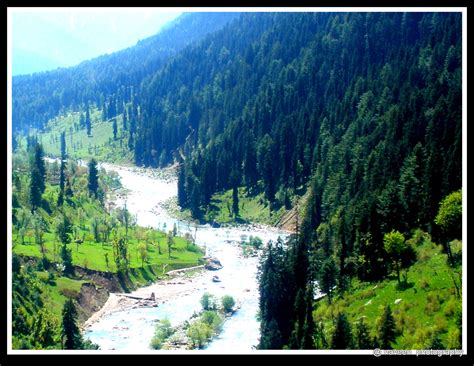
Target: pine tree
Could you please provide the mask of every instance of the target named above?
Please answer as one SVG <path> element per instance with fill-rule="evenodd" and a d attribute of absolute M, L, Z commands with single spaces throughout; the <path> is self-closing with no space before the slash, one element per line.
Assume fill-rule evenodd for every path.
<path fill-rule="evenodd" d="M 184 163 L 181 163 L 178 168 L 178 205 L 182 208 L 183 208 L 187 207 L 188 201 L 188 199 L 186 187 L 186 178 L 184 169 Z"/>
<path fill-rule="evenodd" d="M 236 186 L 234 186 L 232 190 L 232 208 L 233 214 L 235 219 L 239 217 L 239 204 L 238 191 L 238 187 Z"/>
<path fill-rule="evenodd" d="M 90 136 L 91 136 L 91 129 L 92 129 L 91 125 L 91 121 L 89 107 L 88 102 L 86 105 L 85 122 L 87 131 L 87 135 Z"/>
<path fill-rule="evenodd" d="M 302 333 L 301 344 L 301 349 L 315 349 L 314 339 L 313 335 L 314 335 L 316 331 L 316 327 L 314 323 L 313 314 L 313 290 L 310 285 L 307 290 L 305 295 L 306 309 L 306 315 Z"/>
<path fill-rule="evenodd" d="M 37 143 L 34 149 L 34 154 L 30 161 L 30 201 L 32 208 L 32 212 L 41 205 L 42 201 L 42 195 L 45 190 L 45 186 L 46 170 L 44 162 L 44 154 L 43 149 L 41 145 Z"/>
<path fill-rule="evenodd" d="M 67 248 L 67 245 L 64 243 L 61 248 L 61 258 L 65 267 L 64 270 L 64 274 L 69 275 L 74 275 L 74 267 L 72 261 L 72 254 L 71 249 Z"/>
<path fill-rule="evenodd" d="M 88 187 L 89 193 L 95 197 L 96 199 L 98 196 L 98 190 L 99 186 L 98 181 L 98 175 L 97 162 L 95 159 L 91 159 L 88 165 L 89 169 L 88 182 Z"/>
<path fill-rule="evenodd" d="M 395 324 L 391 309 L 388 304 L 385 308 L 381 318 L 379 322 L 378 337 L 379 347 L 382 349 L 392 349 L 392 342 L 394 342 L 396 337 L 395 330 Z"/>
<path fill-rule="evenodd" d="M 68 299 L 65 303 L 63 308 L 62 315 L 62 332 L 63 342 L 65 349 L 82 349 L 83 343 L 82 337 L 78 326 L 77 325 L 77 312 L 76 308 L 72 299 Z"/>
<path fill-rule="evenodd" d="M 71 223 L 69 219 L 65 214 L 62 219 L 58 224 L 56 228 L 56 233 L 61 243 L 66 244 L 70 242 L 71 240 L 72 227 Z"/>
<path fill-rule="evenodd" d="M 366 324 L 362 318 L 357 324 L 356 328 L 355 337 L 355 341 L 357 349 L 367 350 L 373 348 L 373 345 L 369 334 L 369 330 Z"/>
<path fill-rule="evenodd" d="M 113 130 L 113 137 L 115 141 L 117 138 L 117 134 L 118 130 L 117 121 L 115 117 L 113 120 L 113 126 L 112 124 Z"/>
<path fill-rule="evenodd" d="M 123 126 L 123 130 L 126 131 L 127 131 L 128 127 L 127 124 L 127 112 L 125 108 L 124 109 L 122 115 Z"/>
<path fill-rule="evenodd" d="M 275 319 L 271 319 L 267 327 L 266 325 L 263 333 L 262 331 L 262 335 L 260 339 L 259 349 L 265 350 L 266 349 L 270 350 L 275 349 L 281 349 L 283 345 L 280 331 L 277 323 Z"/>
<path fill-rule="evenodd" d="M 336 284 L 337 272 L 337 267 L 333 258 L 331 257 L 324 261 L 322 266 L 321 273 L 320 285 L 322 290 L 328 295 L 329 302 L 333 301 L 332 300 L 332 293 L 333 289 Z"/>
<path fill-rule="evenodd" d="M 58 200 L 57 202 L 58 206 L 62 206 L 62 205 L 64 201 L 64 194 L 66 175 L 66 141 L 65 134 L 64 130 L 61 134 L 61 138 L 60 140 L 61 144 L 60 148 L 61 152 L 60 175 L 60 192 L 58 196 Z"/>
<path fill-rule="evenodd" d="M 85 117 L 83 111 L 82 113 L 81 111 L 80 116 L 79 126 L 82 128 L 86 127 Z"/>
<path fill-rule="evenodd" d="M 332 349 L 352 349 L 352 333 L 350 324 L 345 314 L 341 312 L 336 319 L 335 330 L 332 337 Z"/>

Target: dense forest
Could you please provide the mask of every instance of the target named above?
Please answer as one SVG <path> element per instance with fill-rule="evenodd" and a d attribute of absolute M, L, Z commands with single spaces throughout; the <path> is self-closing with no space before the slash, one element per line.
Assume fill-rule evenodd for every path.
<path fill-rule="evenodd" d="M 283 207 L 291 209 L 306 192 L 305 209 L 295 234 L 286 242 L 271 243 L 265 250 L 260 267 L 260 292 L 261 348 L 390 348 L 406 328 L 398 323 L 400 316 L 384 305 L 377 327 L 360 321 L 352 333 L 349 320 L 342 311 L 332 312 L 334 305 L 362 283 L 377 283 L 394 277 L 398 289 L 409 288 L 408 271 L 418 265 L 435 266 L 419 258 L 447 257 L 442 267 L 457 292 L 448 295 L 460 298 L 456 275 L 461 267 L 455 241 L 461 239 L 462 109 L 461 14 L 457 13 L 258 13 L 189 15 L 156 36 L 130 49 L 81 64 L 75 68 L 13 79 L 13 120 L 16 131 L 47 128 L 47 120 L 67 111 L 81 111 L 81 128 L 90 130 L 89 107 L 102 112 L 103 120 L 114 119 L 114 139 L 117 132 L 117 116 L 136 165 L 160 167 L 178 163 L 178 204 L 201 220 L 216 193 L 232 190 L 233 211 L 238 218 L 239 186 L 250 196 L 262 192 L 270 211 Z M 458 347 L 461 334 L 448 331 L 448 324 L 423 337 L 432 343 L 423 345 L 414 340 L 406 341 L 405 347 Z M 318 309 L 314 299 L 316 286 L 326 294 L 328 303 Z M 331 332 L 323 330 L 326 319 L 331 319 Z"/>

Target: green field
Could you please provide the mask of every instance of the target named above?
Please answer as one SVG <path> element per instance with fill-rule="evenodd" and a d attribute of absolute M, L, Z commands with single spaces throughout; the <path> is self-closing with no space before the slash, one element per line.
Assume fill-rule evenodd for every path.
<path fill-rule="evenodd" d="M 155 238 L 153 244 L 147 244 L 147 250 L 148 260 L 144 262 L 144 267 L 149 265 L 160 266 L 166 265 L 170 267 L 189 267 L 197 264 L 202 255 L 198 247 L 187 242 L 183 238 L 177 237 L 174 238 L 174 243 L 170 258 L 168 257 L 167 240 L 165 235 L 157 231 L 153 231 L 138 227 L 132 231 L 134 235 L 142 236 L 154 234 Z M 84 243 L 77 245 L 73 243 L 66 245 L 72 249 L 73 263 L 81 267 L 99 271 L 116 273 L 116 268 L 113 259 L 113 249 L 111 243 L 95 243 L 88 230 L 79 230 L 78 238 L 86 234 Z M 13 239 L 14 243 L 13 252 L 19 255 L 41 258 L 42 256 L 40 246 L 35 244 L 33 238 L 29 236 L 25 237 L 25 244 L 20 243 L 17 234 L 13 234 Z M 44 237 L 45 241 L 46 256 L 49 261 L 58 262 L 60 258 L 60 245 L 57 241 L 54 234 L 50 233 L 46 233 Z M 130 268 L 141 268 L 142 264 L 139 253 L 138 246 L 144 240 L 139 240 L 135 238 L 130 238 L 128 242 L 128 251 L 130 255 Z M 105 258 L 106 253 L 110 262 L 108 268 Z M 159 254 L 158 245 L 160 245 L 161 251 Z M 122 234 L 121 229 L 118 234 Z"/>
<path fill-rule="evenodd" d="M 245 187 L 239 187 L 238 191 L 239 197 L 239 214 L 236 219 L 232 212 L 232 189 L 212 195 L 210 204 L 203 214 L 202 220 L 209 223 L 216 222 L 220 224 L 235 224 L 254 223 L 271 225 L 276 226 L 287 211 L 283 205 L 277 209 L 271 210 L 268 202 L 264 197 L 264 193 L 260 192 L 249 194 Z M 173 209 L 173 205 L 170 205 L 172 214 L 184 220 L 193 220 L 190 209 L 181 210 Z"/>
<path fill-rule="evenodd" d="M 61 115 L 49 121 L 45 130 L 39 134 L 39 141 L 43 146 L 46 154 L 56 156 L 60 156 L 60 134 L 64 131 L 66 134 L 66 143 L 68 147 L 68 156 L 75 159 L 85 159 L 96 158 L 97 160 L 121 163 L 130 163 L 133 159 L 133 154 L 129 151 L 128 144 L 128 138 L 124 134 L 121 115 L 116 117 L 118 127 L 117 140 L 113 140 L 113 128 L 112 120 L 102 121 L 101 111 L 97 109 L 91 109 L 91 123 L 92 125 L 91 136 L 88 136 L 85 128 L 79 128 L 80 112 L 70 112 L 64 115 Z"/>

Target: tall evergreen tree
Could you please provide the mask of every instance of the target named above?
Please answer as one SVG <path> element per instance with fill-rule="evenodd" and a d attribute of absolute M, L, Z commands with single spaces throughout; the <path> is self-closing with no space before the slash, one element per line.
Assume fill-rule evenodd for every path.
<path fill-rule="evenodd" d="M 62 312 L 62 332 L 63 344 L 65 348 L 70 350 L 77 349 L 82 349 L 83 343 L 82 337 L 78 326 L 77 325 L 77 312 L 76 308 L 72 299 L 68 299 L 65 303 Z"/>
<path fill-rule="evenodd" d="M 235 184 L 234 187 L 232 189 L 232 210 L 234 218 L 238 218 L 239 216 L 239 205 L 238 188 Z"/>
<path fill-rule="evenodd" d="M 115 141 L 117 139 L 117 135 L 118 129 L 116 117 L 115 119 L 114 117 L 112 126 L 113 130 L 113 137 Z"/>
<path fill-rule="evenodd" d="M 65 267 L 64 270 L 64 274 L 72 276 L 73 274 L 74 276 L 74 269 L 71 249 L 68 248 L 66 243 L 63 243 L 61 249 L 61 258 Z"/>
<path fill-rule="evenodd" d="M 88 137 L 89 136 L 91 136 L 91 132 L 92 128 L 90 114 L 89 108 L 89 104 L 87 102 L 86 104 L 85 121 L 85 123 Z"/>
<path fill-rule="evenodd" d="M 388 304 L 385 308 L 383 313 L 379 321 L 378 333 L 378 337 L 379 347 L 382 349 L 392 349 L 392 343 L 395 342 L 396 337 L 395 330 L 395 324 L 391 309 Z"/>
<path fill-rule="evenodd" d="M 128 130 L 127 115 L 127 110 L 124 108 L 122 115 L 123 129 L 123 131 L 127 131 Z"/>
<path fill-rule="evenodd" d="M 98 196 L 98 190 L 99 186 L 98 175 L 97 162 L 95 159 L 91 159 L 88 165 L 89 170 L 88 181 L 88 187 L 89 193 L 95 197 L 96 199 Z"/>
<path fill-rule="evenodd" d="M 30 159 L 30 202 L 32 207 L 32 211 L 41 206 L 42 200 L 42 194 L 44 193 L 45 189 L 46 169 L 44 161 L 44 154 L 43 149 L 41 145 L 37 143 L 34 148 L 33 156 Z"/>
<path fill-rule="evenodd" d="M 58 200 L 57 202 L 58 206 L 62 206 L 62 205 L 64 201 L 64 193 L 66 177 L 66 142 L 65 133 L 64 130 L 61 134 L 60 145 L 61 154 L 60 173 L 60 191 L 58 196 Z"/>
<path fill-rule="evenodd" d="M 180 207 L 186 207 L 188 202 L 188 199 L 186 187 L 186 178 L 184 170 L 184 164 L 183 162 L 179 164 L 178 171 L 178 203 Z"/>
<path fill-rule="evenodd" d="M 351 327 L 349 322 L 345 314 L 341 312 L 338 315 L 336 320 L 335 329 L 332 338 L 332 349 L 351 349 L 353 346 L 353 339 Z"/>
<path fill-rule="evenodd" d="M 368 350 L 374 348 L 373 345 L 369 332 L 367 325 L 362 318 L 357 324 L 355 334 L 355 341 L 356 347 L 357 349 Z"/>

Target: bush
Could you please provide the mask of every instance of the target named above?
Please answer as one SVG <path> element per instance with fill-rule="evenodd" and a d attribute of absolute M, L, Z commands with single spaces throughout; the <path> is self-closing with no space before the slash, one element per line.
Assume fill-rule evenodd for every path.
<path fill-rule="evenodd" d="M 255 248 L 256 249 L 260 249 L 262 247 L 263 243 L 261 239 L 259 237 L 255 236 L 250 236 L 249 241 L 249 245 Z"/>
<path fill-rule="evenodd" d="M 431 315 L 439 311 L 440 307 L 440 301 L 439 296 L 437 293 L 429 292 L 426 298 L 427 302 L 425 308 L 425 312 L 429 315 Z"/>
<path fill-rule="evenodd" d="M 68 288 L 62 288 L 64 289 L 60 289 L 59 293 L 68 298 L 76 299 L 79 295 L 80 294 L 76 291 Z"/>
<path fill-rule="evenodd" d="M 446 304 L 444 310 L 444 312 L 447 317 L 453 317 L 456 312 L 458 304 L 457 303 L 454 299 L 450 299 Z"/>
<path fill-rule="evenodd" d="M 173 335 L 175 331 L 173 327 L 171 325 L 170 321 L 166 319 L 163 319 L 157 324 L 154 337 L 152 338 L 150 346 L 154 349 L 161 349 L 163 345 L 163 344 L 169 337 Z"/>
<path fill-rule="evenodd" d="M 221 298 L 223 308 L 226 313 L 231 312 L 232 312 L 233 308 L 235 305 L 235 301 L 232 296 L 226 295 Z"/>
<path fill-rule="evenodd" d="M 461 349 L 461 332 L 459 329 L 455 328 L 450 328 L 450 329 L 447 336 L 447 348 L 450 349 Z"/>
<path fill-rule="evenodd" d="M 202 297 L 201 298 L 200 302 L 204 310 L 215 310 L 216 308 L 216 301 L 214 296 L 208 293 L 204 293 Z"/>
<path fill-rule="evenodd" d="M 191 341 L 194 348 L 195 347 L 202 348 L 206 344 L 208 340 L 212 335 L 212 330 L 209 325 L 200 320 L 199 320 L 192 323 L 188 329 L 187 334 Z"/>
<path fill-rule="evenodd" d="M 201 321 L 206 324 L 211 328 L 214 333 L 218 333 L 221 329 L 223 323 L 223 319 L 222 318 L 217 312 L 213 311 L 206 311 L 201 315 L 200 320 Z"/>

